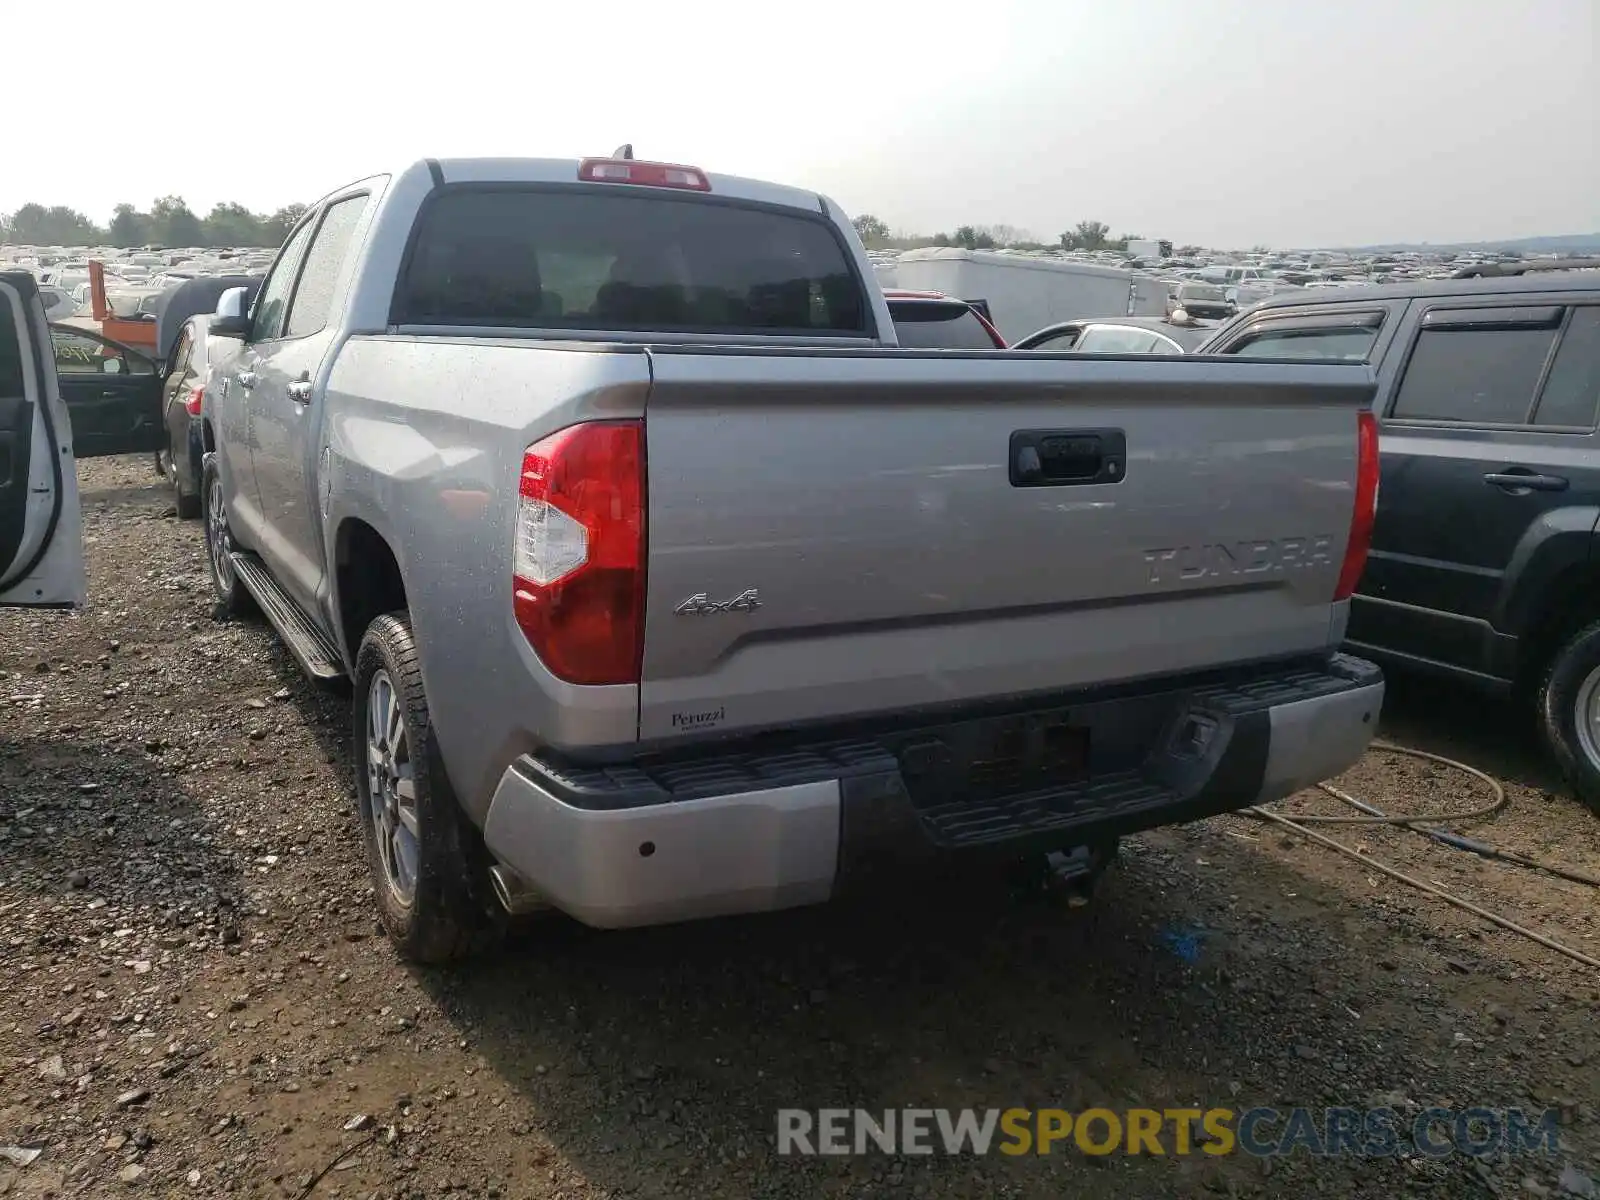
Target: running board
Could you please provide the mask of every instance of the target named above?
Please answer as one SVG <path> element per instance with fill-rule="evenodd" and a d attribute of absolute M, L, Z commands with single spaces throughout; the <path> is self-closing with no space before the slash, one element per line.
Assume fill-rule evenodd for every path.
<path fill-rule="evenodd" d="M 254 599 L 302 670 L 312 679 L 325 681 L 343 678 L 346 674 L 337 649 L 300 607 L 277 583 L 258 556 L 253 553 L 236 551 L 229 555 L 237 577 Z"/>

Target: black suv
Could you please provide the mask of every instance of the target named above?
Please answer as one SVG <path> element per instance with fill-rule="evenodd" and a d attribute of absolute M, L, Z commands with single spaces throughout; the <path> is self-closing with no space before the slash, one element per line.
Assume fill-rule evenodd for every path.
<path fill-rule="evenodd" d="M 1349 616 L 1347 639 L 1356 652 L 1393 663 L 1438 671 L 1491 690 L 1524 693 L 1536 703 L 1544 735 L 1580 799 L 1600 812 L 1600 433 L 1600 270 L 1543 270 L 1538 273 L 1284 294 L 1260 304 L 1220 329 L 1197 353 L 1369 360 L 1377 372 L 1382 476 L 1372 550 Z"/>

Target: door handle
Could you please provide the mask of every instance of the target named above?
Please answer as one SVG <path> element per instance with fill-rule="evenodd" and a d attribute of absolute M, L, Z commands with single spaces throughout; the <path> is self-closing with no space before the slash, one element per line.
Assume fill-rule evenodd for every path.
<path fill-rule="evenodd" d="M 310 402 L 312 395 L 312 383 L 308 380 L 298 380 L 290 383 L 285 387 L 289 399 L 297 404 L 306 404 Z"/>
<path fill-rule="evenodd" d="M 240 387 L 246 390 L 253 389 L 258 382 L 258 376 L 255 372 L 248 370 L 243 370 L 237 373 L 237 379 Z"/>
<path fill-rule="evenodd" d="M 1512 492 L 1540 491 L 1551 492 L 1565 491 L 1570 484 L 1566 477 L 1543 474 L 1520 468 L 1509 468 L 1505 471 L 1486 473 L 1484 477 L 1485 482 Z"/>

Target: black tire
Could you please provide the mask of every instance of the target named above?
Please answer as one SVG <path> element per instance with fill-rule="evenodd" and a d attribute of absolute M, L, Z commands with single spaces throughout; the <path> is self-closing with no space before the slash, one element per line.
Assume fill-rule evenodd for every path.
<path fill-rule="evenodd" d="M 416 963 L 441 964 L 488 951 L 498 943 L 508 925 L 503 910 L 494 898 L 488 875 L 490 860 L 479 833 L 464 814 L 447 780 L 434 737 L 408 613 L 401 611 L 378 617 L 368 628 L 357 655 L 352 708 L 358 808 L 380 919 L 392 943 L 403 957 Z M 393 703 L 404 733 L 404 762 L 373 768 L 370 723 L 377 704 Z M 401 870 L 393 864 L 401 859 L 396 842 L 380 831 L 380 812 L 392 813 L 387 828 L 409 830 L 396 814 L 404 804 L 395 794 L 395 784 L 411 783 L 410 870 Z M 384 810 L 374 808 L 374 774 L 390 779 L 379 801 Z M 383 701 L 374 701 L 375 684 L 381 680 L 393 689 Z"/>
<path fill-rule="evenodd" d="M 1600 621 L 1579 630 L 1555 652 L 1537 695 L 1541 731 L 1568 783 L 1579 800 L 1600 816 L 1600 731 L 1593 718 L 1600 713 Z"/>
<path fill-rule="evenodd" d="M 217 467 L 213 456 L 207 455 L 203 466 L 201 498 L 204 512 L 203 531 L 209 570 L 221 617 L 240 617 L 252 615 L 259 610 L 253 598 L 230 566 L 226 565 L 226 554 L 235 549 L 225 507 Z M 218 544 L 220 538 L 221 554 Z"/>
<path fill-rule="evenodd" d="M 164 473 L 171 483 L 174 492 L 176 512 L 180 519 L 191 520 L 201 516 L 201 498 L 199 494 L 188 493 L 184 491 L 177 465 L 177 458 L 170 445 L 164 453 L 165 461 Z"/>
<path fill-rule="evenodd" d="M 158 475 L 164 479 L 168 478 L 166 465 L 163 459 L 163 452 L 159 451 L 154 452 L 153 461 L 155 470 Z"/>

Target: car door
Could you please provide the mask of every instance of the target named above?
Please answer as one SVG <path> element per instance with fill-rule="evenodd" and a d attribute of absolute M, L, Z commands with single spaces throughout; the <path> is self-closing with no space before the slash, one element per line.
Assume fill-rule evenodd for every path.
<path fill-rule="evenodd" d="M 0 605 L 60 607 L 82 604 L 86 591 L 81 524 L 69 419 L 57 385 L 50 352 L 49 332 L 33 276 L 23 272 L 0 272 Z"/>
<path fill-rule="evenodd" d="M 257 487 L 280 582 L 303 607 L 312 609 L 325 572 L 319 502 L 316 485 L 320 422 L 321 369 L 337 331 L 334 320 L 353 241 L 369 197 L 365 192 L 332 199 L 320 213 L 289 301 L 281 336 L 268 342 L 252 340 L 258 379 L 252 398 L 257 434 L 254 456 Z"/>
<path fill-rule="evenodd" d="M 70 416 L 74 454 L 77 459 L 136 452 L 155 452 L 165 443 L 160 401 L 162 380 L 155 362 L 138 351 L 76 326 L 52 325 L 50 330 L 59 389 Z"/>
<path fill-rule="evenodd" d="M 206 401 L 216 419 L 218 467 L 230 522 L 236 540 L 263 554 L 275 572 L 279 565 L 258 486 L 256 467 L 263 428 L 260 412 L 271 403 L 261 384 L 260 368 L 264 350 L 270 350 L 282 337 L 290 298 L 313 228 L 314 218 L 308 214 L 292 232 L 277 255 L 257 293 L 251 311 L 250 329 L 239 350 L 216 368 L 217 394 Z"/>
<path fill-rule="evenodd" d="M 1349 637 L 1354 644 L 1499 680 L 1508 675 L 1510 662 L 1497 628 L 1507 576 L 1522 549 L 1575 514 L 1586 527 L 1573 531 L 1586 551 L 1600 494 L 1600 473 L 1595 468 L 1597 406 L 1600 402 L 1600 302 L 1565 303 L 1558 297 L 1497 295 L 1478 300 L 1455 298 L 1419 302 L 1381 422 L 1382 480 L 1371 554 L 1351 614 Z"/>
<path fill-rule="evenodd" d="M 180 329 L 164 371 L 161 405 L 166 438 L 163 449 L 170 448 L 176 454 L 184 453 L 187 445 L 188 414 L 184 404 L 190 390 L 187 384 L 191 372 L 190 363 L 194 347 L 194 336 L 192 326 L 186 322 Z"/>

